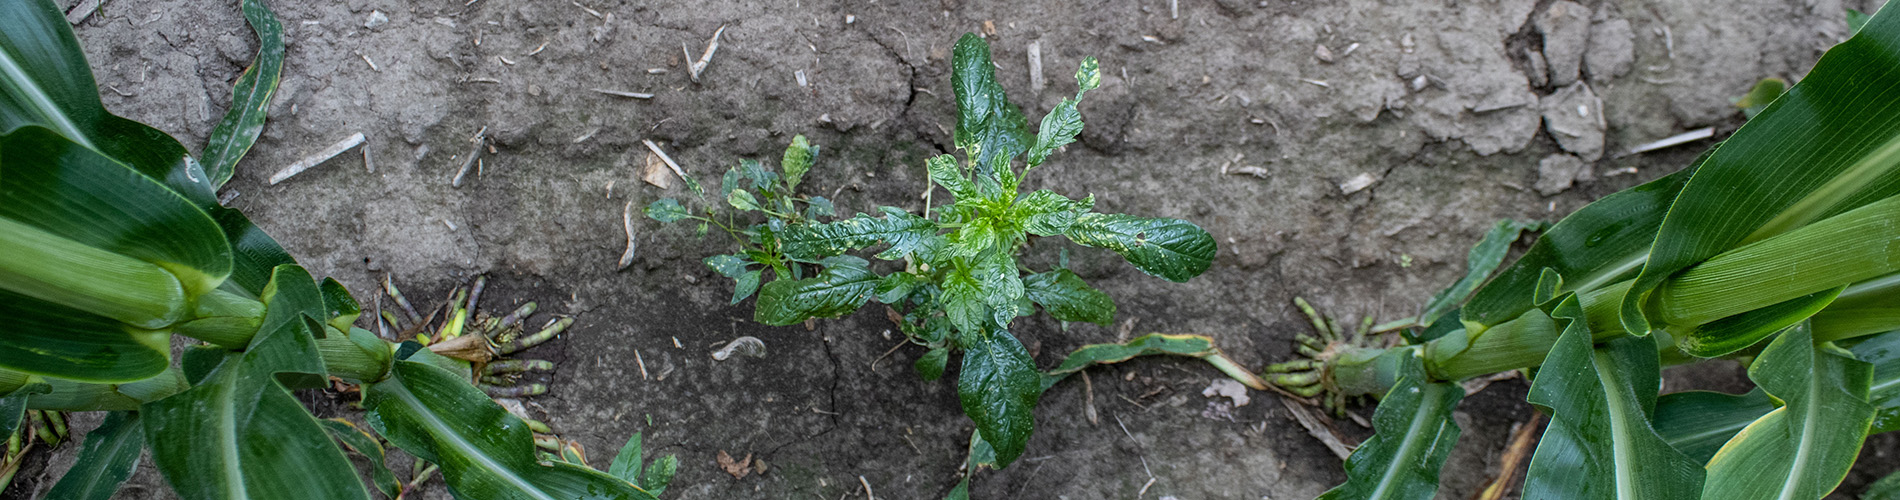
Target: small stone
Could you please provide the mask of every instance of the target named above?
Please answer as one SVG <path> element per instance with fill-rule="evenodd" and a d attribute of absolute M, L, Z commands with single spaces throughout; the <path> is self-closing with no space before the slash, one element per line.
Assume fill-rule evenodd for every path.
<path fill-rule="evenodd" d="M 1540 161 L 1538 167 L 1539 177 L 1533 187 L 1539 193 L 1545 196 L 1551 196 L 1569 189 L 1577 180 L 1581 180 L 1589 174 L 1589 169 L 1587 164 L 1573 155 L 1558 153 L 1549 156 Z"/>
<path fill-rule="evenodd" d="M 1324 45 L 1316 45 L 1315 54 L 1316 58 L 1325 63 L 1332 63 L 1335 59 L 1333 52 Z"/>
<path fill-rule="evenodd" d="M 1601 115 L 1600 103 L 1589 87 L 1584 82 L 1577 82 L 1541 99 L 1540 106 L 1546 129 L 1564 150 L 1575 154 L 1586 162 L 1592 162 L 1601 158 L 1604 149 L 1605 137 Z"/>
<path fill-rule="evenodd" d="M 1578 80 L 1582 62 L 1590 34 L 1590 11 L 1581 5 L 1567 0 L 1561 0 L 1551 4 L 1544 13 L 1536 17 L 1535 26 L 1543 37 L 1542 51 L 1548 65 L 1550 84 L 1556 86 L 1568 85 Z"/>
<path fill-rule="evenodd" d="M 373 29 L 383 25 L 389 22 L 387 15 L 377 10 L 373 10 L 368 19 L 364 25 L 365 28 Z"/>
<path fill-rule="evenodd" d="M 1369 173 L 1363 173 L 1339 184 L 1339 187 L 1343 194 L 1349 195 L 1365 189 L 1376 183 L 1378 179 Z"/>
<path fill-rule="evenodd" d="M 1584 69 L 1592 82 L 1604 82 L 1628 73 L 1634 65 L 1634 33 L 1629 21 L 1624 19 L 1612 19 L 1593 24 L 1584 62 Z"/>

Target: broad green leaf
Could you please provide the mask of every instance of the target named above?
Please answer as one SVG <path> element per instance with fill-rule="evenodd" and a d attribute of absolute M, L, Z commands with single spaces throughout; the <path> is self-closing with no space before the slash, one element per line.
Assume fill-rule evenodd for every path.
<path fill-rule="evenodd" d="M 1433 295 L 1417 318 L 1417 323 L 1430 325 L 1447 312 L 1457 308 L 1478 289 L 1501 263 L 1521 234 L 1527 231 L 1542 230 L 1547 224 L 1540 221 L 1521 222 L 1505 218 L 1494 225 L 1477 245 L 1468 252 L 1466 274 L 1457 282 Z"/>
<path fill-rule="evenodd" d="M 929 350 L 915 362 L 913 367 L 923 381 L 934 381 L 941 377 L 946 367 L 949 353 L 949 348 L 935 348 Z"/>
<path fill-rule="evenodd" d="M 974 265 L 972 275 L 976 278 L 985 302 L 991 308 L 996 326 L 1006 326 L 1018 316 L 1021 301 L 1027 296 L 1020 273 L 1013 255 L 999 249 L 980 255 Z"/>
<path fill-rule="evenodd" d="M 742 189 L 737 189 L 728 193 L 727 200 L 728 204 L 737 209 L 749 211 L 755 211 L 760 209 L 756 199 L 750 192 Z"/>
<path fill-rule="evenodd" d="M 1095 201 L 1092 195 L 1080 201 L 1073 200 L 1049 190 L 1037 190 L 1018 198 L 1010 210 L 1009 219 L 1019 221 L 1027 232 L 1040 236 L 1053 236 L 1063 234 L 1072 226 L 1077 218 L 1091 210 Z"/>
<path fill-rule="evenodd" d="M 394 444 L 414 456 L 439 466 L 450 492 L 459 498 L 505 500 L 651 499 L 655 496 L 620 478 L 582 466 L 557 461 L 544 466 L 535 462 L 533 437 L 526 424 L 496 404 L 462 377 L 437 367 L 412 360 L 396 360 L 389 378 L 363 389 L 369 424 Z"/>
<path fill-rule="evenodd" d="M 1869 402 L 1878 409 L 1869 434 L 1900 430 L 1900 330 L 1867 338 L 1850 348 L 1856 358 L 1873 366 L 1873 378 L 1869 390 Z"/>
<path fill-rule="evenodd" d="M 1052 151 L 1073 142 L 1083 127 L 1082 119 L 1076 108 L 1085 93 L 1099 86 L 1100 80 L 1099 65 L 1095 57 L 1084 58 L 1075 76 L 1079 87 L 1075 98 L 1063 100 L 1047 115 L 1042 119 L 1035 144 L 1030 148 L 1026 157 L 1026 163 L 1032 168 L 1042 163 Z"/>
<path fill-rule="evenodd" d="M 1007 170 L 1007 161 L 1024 152 L 1034 139 L 1027 131 L 1026 120 L 1020 110 L 1008 100 L 1003 89 L 996 81 L 988 43 L 974 34 L 966 32 L 954 46 L 952 60 L 952 85 L 958 108 L 958 117 L 955 135 L 955 146 L 966 151 L 981 177 L 993 176 L 995 170 Z M 1004 162 L 1003 169 L 995 169 L 999 158 Z"/>
<path fill-rule="evenodd" d="M 144 434 L 136 412 L 111 412 L 100 426 L 87 434 L 74 464 L 46 494 L 47 498 L 79 500 L 110 500 L 135 469 L 144 446 Z"/>
<path fill-rule="evenodd" d="M 746 188 L 747 184 L 744 174 L 741 173 L 738 168 L 730 168 L 722 175 L 719 195 L 723 198 L 728 197 L 733 190 Z"/>
<path fill-rule="evenodd" d="M 836 210 L 832 201 L 822 196 L 811 196 L 807 201 L 807 207 L 804 214 L 807 219 L 816 220 L 822 217 L 834 217 L 836 214 Z"/>
<path fill-rule="evenodd" d="M 1900 98 L 1900 65 L 1866 63 L 1900 58 L 1900 14 L 1885 10 L 1875 15 L 1854 37 L 1830 49 L 1806 76 L 1724 142 L 1696 171 L 1672 204 L 1657 234 L 1647 262 L 1624 301 L 1622 311 L 1624 329 L 1641 335 L 1660 325 L 1662 319 L 1646 317 L 1651 292 L 1679 272 L 1722 253 L 1900 193 L 1900 107 L 1867 105 Z M 1812 288 L 1769 303 L 1849 283 L 1801 283 Z"/>
<path fill-rule="evenodd" d="M 728 304 L 736 304 L 744 300 L 752 295 L 760 289 L 763 270 L 752 270 L 746 272 L 735 278 L 735 283 L 733 295 Z"/>
<path fill-rule="evenodd" d="M 1023 453 L 1033 429 L 1033 410 L 1041 393 L 1040 377 L 1028 353 L 1017 339 L 1005 329 L 991 329 L 981 335 L 966 335 L 961 372 L 958 383 L 958 395 L 965 414 L 975 422 L 978 433 L 994 448 L 997 468 L 1006 467 Z"/>
<path fill-rule="evenodd" d="M 1573 299 L 1558 307 L 1558 316 L 1571 319 L 1537 373 L 1528 400 L 1550 414 L 1550 421 L 1530 462 L 1523 498 L 1612 498 L 1621 500 L 1697 498 L 1704 480 L 1701 465 L 1668 445 L 1651 426 L 1649 414 L 1654 405 L 1660 377 L 1660 364 L 1655 337 L 1619 337 L 1593 349 L 1590 331 L 1581 318 Z"/>
<path fill-rule="evenodd" d="M 259 40 L 259 51 L 250 65 L 234 84 L 232 105 L 220 122 L 213 130 L 203 154 L 204 167 L 214 186 L 221 186 L 231 178 L 239 161 L 251 148 L 262 131 L 273 95 L 278 85 L 285 52 L 282 27 L 274 14 L 262 0 L 243 0 L 241 9 Z"/>
<path fill-rule="evenodd" d="M 641 433 L 635 432 L 623 446 L 611 462 L 607 472 L 611 475 L 629 483 L 637 483 L 644 459 L 643 437 Z"/>
<path fill-rule="evenodd" d="M 1645 305 L 1654 309 L 1645 312 L 1664 324 L 1682 326 L 1699 325 L 1760 309 L 1773 309 L 1778 303 L 1900 271 L 1900 245 L 1891 244 L 1900 238 L 1900 228 L 1891 222 L 1900 218 L 1900 195 L 1865 204 L 1850 211 L 1717 255 L 1665 281 L 1653 291 Z"/>
<path fill-rule="evenodd" d="M 754 263 L 744 255 L 732 254 L 722 254 L 704 258 L 703 263 L 716 272 L 728 278 L 736 278 L 744 273 L 748 265 Z"/>
<path fill-rule="evenodd" d="M 911 293 L 924 283 L 918 275 L 907 272 L 895 272 L 881 278 L 874 292 L 878 301 L 885 304 L 896 305 L 909 298 Z"/>
<path fill-rule="evenodd" d="M 319 424 L 280 381 L 295 387 L 319 387 L 326 372 L 314 335 L 321 330 L 325 311 L 321 293 L 307 272 L 297 266 L 280 266 L 264 293 L 268 311 L 259 332 L 245 351 L 222 353 L 215 366 L 187 391 L 143 405 L 140 411 L 155 463 L 180 497 L 198 499 L 298 498 L 303 499 L 367 499 L 367 493 L 349 462 Z"/>
<path fill-rule="evenodd" d="M 1211 338 L 1198 335 L 1153 333 L 1120 343 L 1088 344 L 1071 353 L 1058 367 L 1042 374 L 1041 387 L 1044 391 L 1075 373 L 1092 366 L 1119 363 L 1136 357 L 1155 355 L 1173 355 L 1206 359 L 1221 352 L 1213 346 Z"/>
<path fill-rule="evenodd" d="M 926 160 L 927 171 L 931 181 L 947 190 L 958 200 L 978 198 L 976 188 L 957 165 L 956 160 L 950 155 L 946 154 L 933 157 Z"/>
<path fill-rule="evenodd" d="M 989 331 L 986 327 L 993 319 L 981 288 L 977 280 L 964 270 L 950 270 L 943 278 L 943 291 L 939 298 L 948 320 L 957 331 L 965 338 L 982 335 Z"/>
<path fill-rule="evenodd" d="M 692 216 L 676 199 L 667 198 L 658 200 L 648 205 L 644 210 L 645 214 L 650 218 L 663 223 L 668 223 Z"/>
<path fill-rule="evenodd" d="M 1460 310 L 1461 320 L 1487 326 L 1496 325 L 1513 319 L 1534 308 L 1534 291 L 1547 268 L 1564 277 L 1562 290 L 1553 290 L 1553 295 L 1569 292 L 1584 294 L 1633 277 L 1643 264 L 1666 209 L 1696 169 L 1711 153 L 1706 153 L 1688 168 L 1656 180 L 1606 196 L 1570 214 L 1546 230 L 1520 258 L 1477 291 Z"/>
<path fill-rule="evenodd" d="M 779 174 L 765 169 L 761 163 L 755 160 L 741 159 L 738 171 L 746 178 L 752 181 L 752 188 L 757 190 L 762 194 L 768 194 L 779 181 Z"/>
<path fill-rule="evenodd" d="M 1142 272 L 1176 282 L 1184 282 L 1204 272 L 1210 267 L 1216 252 L 1216 246 L 1213 237 L 1193 223 L 1169 218 L 1143 218 L 1120 214 L 1089 213 L 1079 216 L 1065 234 L 1071 240 L 1083 245 L 1114 250 Z"/>
<path fill-rule="evenodd" d="M 826 223 L 813 223 L 790 225 L 777 235 L 787 257 L 809 260 L 833 256 L 887 242 L 891 246 L 876 256 L 880 259 L 897 260 L 906 255 L 928 256 L 934 254 L 933 246 L 942 245 L 934 222 L 893 207 L 880 207 L 883 217 L 874 217 L 861 213 L 854 218 Z"/>
<path fill-rule="evenodd" d="M 1321 495 L 1319 500 L 1367 499 L 1371 500 L 1402 499 L 1428 500 L 1435 497 L 1441 469 L 1462 431 L 1451 415 L 1464 395 L 1463 389 L 1454 383 L 1429 381 L 1420 358 L 1415 355 L 1401 355 L 1399 382 L 1381 399 L 1373 417 L 1376 434 L 1362 443 L 1344 464 L 1348 477 L 1347 482 Z"/>
<path fill-rule="evenodd" d="M 1064 268 L 1049 272 L 1033 274 L 1023 278 L 1022 282 L 1027 298 L 1042 306 L 1053 317 L 1062 321 L 1073 321 L 1094 323 L 1106 326 L 1111 323 L 1116 310 L 1113 300 L 1105 293 L 1090 286 L 1072 272 Z"/>
<path fill-rule="evenodd" d="M 801 134 L 794 137 L 782 156 L 780 167 L 784 174 L 786 187 L 794 192 L 804 176 L 810 169 L 820 148 L 810 145 L 806 137 Z"/>
<path fill-rule="evenodd" d="M 350 450 L 368 459 L 373 485 L 387 498 L 396 498 L 403 491 L 403 487 L 385 463 L 386 450 L 381 441 L 367 430 L 341 418 L 332 418 L 319 421 L 330 435 L 340 441 Z"/>
<path fill-rule="evenodd" d="M 662 495 L 673 479 L 677 472 L 678 464 L 678 458 L 674 455 L 668 455 L 651 461 L 646 468 L 638 485 L 656 498 Z"/>
<path fill-rule="evenodd" d="M 1652 422 L 1657 433 L 1672 447 L 1699 463 L 1707 463 L 1725 443 L 1745 427 L 1775 408 L 1774 401 L 1763 391 L 1757 389 L 1741 395 L 1704 391 L 1687 391 L 1663 395 L 1658 398 Z"/>
<path fill-rule="evenodd" d="M 1004 236 L 996 225 L 997 220 L 990 217 L 980 217 L 969 222 L 954 233 L 955 240 L 947 249 L 951 257 L 960 258 L 971 258 L 1004 246 L 1003 241 Z"/>
<path fill-rule="evenodd" d="M 855 311 L 870 299 L 879 280 L 868 268 L 868 263 L 862 259 L 850 256 L 836 256 L 822 260 L 824 270 L 817 276 L 801 280 L 781 279 L 765 284 L 760 292 L 755 311 L 755 320 L 768 325 L 781 326 L 793 325 L 814 317 L 836 317 Z"/>
<path fill-rule="evenodd" d="M 232 250 L 216 221 L 175 192 L 117 161 L 67 140 L 49 130 L 31 125 L 0 138 L 0 217 L 99 249 L 155 264 L 170 272 L 187 297 L 195 297 L 219 286 L 232 271 Z M 58 297 L 63 286 L 48 290 L 14 289 L 22 293 L 92 311 L 105 311 L 107 306 L 78 303 Z M 147 319 L 117 317 L 136 326 L 159 328 L 176 319 L 179 313 Z M 33 272 L 29 269 L 0 264 L 0 272 Z M 84 275 L 80 270 L 45 269 L 63 274 Z M 36 278 L 49 283 L 59 283 L 55 278 Z"/>
<path fill-rule="evenodd" d="M 1785 404 L 1745 427 L 1710 459 L 1703 499 L 1820 499 L 1836 487 L 1852 466 L 1875 414 L 1867 399 L 1872 373 L 1871 366 L 1833 347 L 1816 347 L 1806 322 L 1783 331 L 1749 366 L 1749 376 L 1759 387 Z"/>

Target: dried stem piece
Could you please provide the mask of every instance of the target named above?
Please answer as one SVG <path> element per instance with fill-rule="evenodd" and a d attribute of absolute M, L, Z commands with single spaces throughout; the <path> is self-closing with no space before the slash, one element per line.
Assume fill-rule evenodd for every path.
<path fill-rule="evenodd" d="M 274 185 L 339 155 L 348 150 L 365 142 L 365 135 L 359 132 L 345 139 L 309 156 L 303 158 L 289 166 L 272 175 L 268 183 Z"/>
<path fill-rule="evenodd" d="M 727 26 L 722 25 L 711 38 L 701 56 L 690 65 L 690 77 L 695 82 L 699 82 L 701 74 L 707 66 L 719 47 L 719 40 Z M 690 57 L 690 52 L 687 52 L 686 56 Z"/>
<path fill-rule="evenodd" d="M 466 156 L 465 162 L 452 181 L 452 187 L 461 187 L 467 174 L 476 166 L 479 159 L 485 148 L 486 142 L 486 128 L 484 125 L 470 140 L 472 146 L 469 152 Z"/>
<path fill-rule="evenodd" d="M 624 253 L 620 258 L 617 265 L 617 269 L 624 269 L 632 263 L 636 254 L 636 241 L 633 230 L 632 223 L 632 203 L 630 200 L 623 210 L 623 227 L 626 237 L 626 245 Z"/>

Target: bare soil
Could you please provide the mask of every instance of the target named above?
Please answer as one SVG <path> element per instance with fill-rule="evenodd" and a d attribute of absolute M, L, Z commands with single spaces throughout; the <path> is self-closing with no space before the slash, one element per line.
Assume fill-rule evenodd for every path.
<path fill-rule="evenodd" d="M 285 26 L 289 55 L 265 134 L 231 183 L 235 201 L 316 274 L 334 276 L 367 300 L 386 273 L 409 285 L 411 298 L 440 297 L 478 272 L 492 274 L 489 308 L 533 300 L 578 320 L 565 336 L 526 355 L 559 361 L 549 395 L 529 399 L 561 435 L 580 440 L 600 467 L 632 432 L 682 461 L 670 498 L 857 498 L 867 482 L 880 498 L 938 499 L 954 485 L 972 425 L 961 414 L 952 382 L 921 382 L 908 367 L 924 350 L 903 346 L 877 307 L 809 329 L 752 323 L 750 301 L 727 306 L 730 283 L 700 264 L 701 257 L 731 251 L 726 240 L 637 219 L 638 260 L 620 272 L 622 207 L 685 194 L 640 183 L 646 139 L 659 143 L 692 175 L 707 183 L 742 158 L 773 159 L 793 134 L 806 134 L 825 151 L 805 184 L 849 213 L 886 205 L 920 210 L 924 157 L 950 151 L 954 114 L 947 59 L 958 34 L 982 31 L 992 43 L 1002 84 L 1034 120 L 1075 89 L 1069 76 L 1082 57 L 1099 57 L 1105 82 L 1080 107 L 1088 124 L 1081 141 L 1038 170 L 1028 183 L 1076 196 L 1095 194 L 1100 210 L 1194 220 L 1221 243 L 1213 269 L 1185 285 L 1148 278 L 1107 252 L 1072 247 L 1075 270 L 1116 298 L 1133 332 L 1204 333 L 1248 367 L 1290 358 L 1292 337 L 1311 328 L 1289 302 L 1300 295 L 1347 322 L 1405 317 L 1464 270 L 1464 253 L 1497 218 L 1554 220 L 1595 198 L 1678 169 L 1712 141 L 1626 157 L 1629 147 L 1706 126 L 1723 138 L 1743 121 L 1729 102 L 1762 77 L 1800 78 L 1827 47 L 1847 37 L 1842 8 L 1874 9 L 1863 1 L 1343 0 L 728 1 L 349 0 L 272 3 Z M 1037 434 L 1018 465 L 976 476 L 973 498 L 1308 499 L 1345 479 L 1339 462 L 1265 393 L 1222 417 L 1199 392 L 1220 374 L 1200 362 L 1161 358 L 1101 368 L 1052 388 L 1037 410 Z M 171 132 L 196 149 L 228 105 L 231 83 L 250 61 L 256 43 L 233 1 L 112 0 L 77 28 L 110 110 Z M 1530 418 L 1523 381 L 1505 381 L 1467 399 L 1457 417 L 1465 433 L 1446 468 L 1440 498 L 1469 499 L 1495 474 L 1512 425 Z M 1081 344 L 1116 340 L 1121 327 L 1067 326 L 1036 316 L 1014 328 L 1045 367 Z M 277 169 L 358 131 L 367 135 L 374 173 L 354 151 L 273 187 L 264 180 Z M 71 446 L 22 473 L 7 497 L 33 498 L 70 462 Z M 497 149 L 461 189 L 450 186 L 476 131 L 485 127 Z M 1844 493 L 1893 467 L 1894 440 L 1875 438 Z M 767 357 L 713 361 L 714 345 L 746 334 L 765 340 Z M 1736 368 L 1671 375 L 1668 389 L 1737 383 Z M 766 461 L 766 473 L 735 480 L 714 464 L 719 451 Z M 146 466 L 120 496 L 168 499 L 161 477 Z M 721 47 L 697 83 L 686 68 L 722 25 Z M 1045 266 L 1065 244 L 1039 240 L 1027 258 Z M 1027 50 L 1038 43 L 1043 81 L 1030 81 Z M 1344 418 L 1331 422 L 1354 440 L 1369 432 Z M 1351 193 L 1340 185 L 1364 173 L 1376 182 Z M 610 96 L 591 89 L 653 93 L 651 100 Z M 1222 175 L 1250 166 L 1265 175 Z M 447 498 L 437 482 L 424 498 Z"/>

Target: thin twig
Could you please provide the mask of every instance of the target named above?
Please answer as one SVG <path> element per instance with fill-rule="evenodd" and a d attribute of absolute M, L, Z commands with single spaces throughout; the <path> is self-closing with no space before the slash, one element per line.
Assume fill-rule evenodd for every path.
<path fill-rule="evenodd" d="M 594 88 L 590 90 L 595 92 L 614 96 L 638 99 L 651 99 L 655 95 L 650 93 L 643 93 L 606 89 Z"/>
<path fill-rule="evenodd" d="M 476 165 L 484 149 L 486 127 L 482 126 L 478 131 L 470 140 L 472 146 L 468 154 L 464 164 L 452 180 L 452 187 L 460 187 L 463 183 L 466 176 Z"/>
<path fill-rule="evenodd" d="M 358 132 L 341 141 L 330 146 L 314 154 L 305 157 L 271 176 L 269 184 L 274 185 L 326 161 L 366 141 L 364 134 Z"/>
<path fill-rule="evenodd" d="M 1353 450 L 1342 442 L 1328 429 L 1318 422 L 1317 418 L 1309 413 L 1306 407 L 1299 404 L 1290 399 L 1283 398 L 1279 399 L 1300 425 L 1306 429 L 1308 433 L 1318 440 L 1337 456 L 1341 461 L 1349 458 Z"/>
<path fill-rule="evenodd" d="M 617 265 L 617 270 L 622 270 L 628 267 L 633 261 L 636 254 L 636 240 L 633 232 L 631 207 L 634 202 L 628 201 L 623 211 L 623 227 L 626 237 L 626 248 Z"/>
<path fill-rule="evenodd" d="M 719 47 L 719 40 L 727 26 L 722 25 L 711 38 L 708 43 L 706 48 L 700 57 L 689 66 L 691 79 L 695 82 L 699 82 L 701 74 L 707 66 Z"/>
<path fill-rule="evenodd" d="M 637 365 L 641 373 L 643 380 L 649 380 L 648 372 L 644 364 L 643 358 L 639 350 L 635 349 Z"/>
<path fill-rule="evenodd" d="M 867 500 L 875 500 L 875 497 L 872 491 L 872 489 L 865 477 L 860 474 L 859 478 L 865 492 Z"/>

